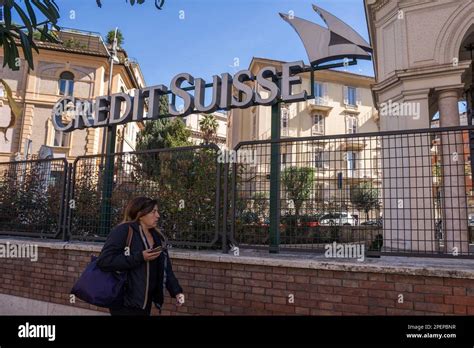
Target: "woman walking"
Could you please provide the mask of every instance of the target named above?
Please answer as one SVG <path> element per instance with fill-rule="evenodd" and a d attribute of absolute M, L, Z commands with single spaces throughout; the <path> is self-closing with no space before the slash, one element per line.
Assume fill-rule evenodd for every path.
<path fill-rule="evenodd" d="M 141 315 L 150 316 L 153 302 L 160 311 L 164 301 L 164 286 L 172 297 L 176 298 L 178 307 L 184 303 L 183 291 L 173 272 L 166 245 L 165 236 L 156 228 L 159 217 L 157 201 L 146 197 L 138 197 L 129 202 L 125 210 L 124 222 L 114 228 L 109 235 L 97 260 L 98 267 L 104 271 L 112 271 L 127 272 L 127 283 L 125 287 L 124 301 L 121 307 L 110 309 L 111 315 Z"/>

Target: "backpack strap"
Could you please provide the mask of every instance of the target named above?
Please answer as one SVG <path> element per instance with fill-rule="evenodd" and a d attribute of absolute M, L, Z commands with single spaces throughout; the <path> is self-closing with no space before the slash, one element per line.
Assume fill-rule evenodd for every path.
<path fill-rule="evenodd" d="M 127 239 L 127 243 L 126 245 L 129 249 L 130 251 L 130 247 L 133 234 L 133 230 L 131 226 L 129 226 L 128 234 Z"/>

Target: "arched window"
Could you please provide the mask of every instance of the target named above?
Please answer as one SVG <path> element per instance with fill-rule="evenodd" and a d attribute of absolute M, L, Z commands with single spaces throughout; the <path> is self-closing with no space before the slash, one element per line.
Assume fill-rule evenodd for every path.
<path fill-rule="evenodd" d="M 59 94 L 62 95 L 67 96 L 71 96 L 73 95 L 74 85 L 74 76 L 71 72 L 67 71 L 61 73 L 59 83 Z"/>

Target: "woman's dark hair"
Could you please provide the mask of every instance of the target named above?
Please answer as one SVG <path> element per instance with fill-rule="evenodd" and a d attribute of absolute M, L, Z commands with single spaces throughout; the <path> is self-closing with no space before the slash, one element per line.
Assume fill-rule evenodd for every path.
<path fill-rule="evenodd" d="M 130 201 L 127 205 L 125 209 L 124 216 L 124 222 L 134 221 L 138 221 L 140 217 L 144 216 L 151 212 L 158 203 L 157 200 L 152 199 L 147 197 L 136 197 Z"/>
<path fill-rule="evenodd" d="M 138 221 L 141 217 L 146 215 L 152 211 L 158 204 L 157 200 L 146 197 L 140 196 L 142 197 L 137 197 L 131 200 L 127 205 L 125 209 L 123 222 L 127 222 Z M 163 240 L 167 239 L 159 229 L 155 228 L 159 235 Z"/>

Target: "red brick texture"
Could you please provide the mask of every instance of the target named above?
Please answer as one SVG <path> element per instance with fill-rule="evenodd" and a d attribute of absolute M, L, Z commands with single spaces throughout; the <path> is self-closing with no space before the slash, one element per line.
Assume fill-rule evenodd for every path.
<path fill-rule="evenodd" d="M 449 278 L 382 273 L 336 271 L 287 267 L 265 266 L 220 262 L 210 262 L 173 258 L 173 268 L 186 294 L 186 305 L 180 308 L 175 307 L 174 302 L 167 294 L 163 315 L 432 315 L 474 315 L 474 279 Z M 0 263 L 0 293 L 67 305 L 71 305 L 69 292 L 73 284 L 90 260 L 90 252 L 71 250 L 53 249 L 40 247 L 38 262 L 33 262 L 23 259 L 3 259 Z M 78 300 L 73 306 L 96 310 L 105 311 Z"/>

